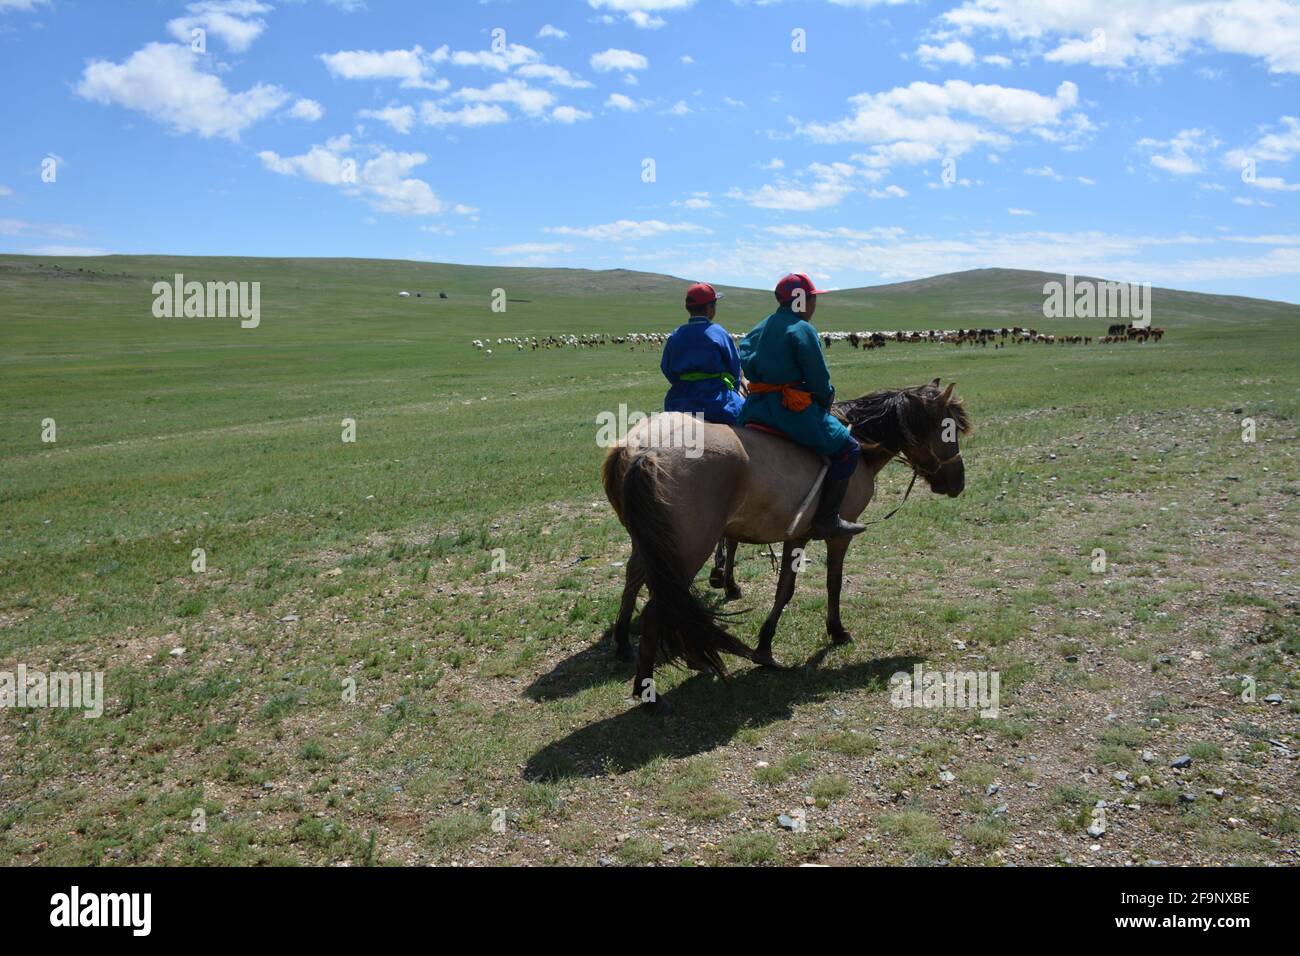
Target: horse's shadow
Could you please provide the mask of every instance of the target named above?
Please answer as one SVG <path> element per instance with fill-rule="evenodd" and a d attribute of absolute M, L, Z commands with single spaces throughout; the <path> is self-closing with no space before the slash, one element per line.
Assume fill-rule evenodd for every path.
<path fill-rule="evenodd" d="M 548 672 L 539 676 L 523 691 L 529 699 L 540 702 L 564 698 L 615 679 L 631 681 L 634 671 L 632 659 L 625 661 L 615 657 L 612 625 L 605 628 L 599 641 L 588 646 L 560 662 Z M 740 616 L 749 612 L 750 608 L 728 609 L 721 594 L 717 592 L 700 595 L 710 610 L 724 620 Z M 637 612 L 630 622 L 630 635 L 636 639 L 642 632 L 642 616 Z"/>
<path fill-rule="evenodd" d="M 537 677 L 524 691 L 525 697 L 540 702 L 554 700 L 574 695 L 586 689 L 607 683 L 614 679 L 630 681 L 634 671 L 634 663 L 616 658 L 614 651 L 611 628 L 606 628 L 602 638 L 560 662 L 548 672 Z M 640 632 L 640 616 L 633 621 L 632 634 Z"/>
<path fill-rule="evenodd" d="M 794 706 L 843 692 L 863 689 L 886 690 L 889 677 L 899 671 L 909 672 L 920 659 L 914 656 L 885 658 L 826 669 L 820 666 L 830 648 L 823 648 L 802 666 L 781 670 L 755 667 L 724 680 L 698 673 L 667 693 L 656 712 L 629 702 L 627 711 L 579 729 L 533 754 L 524 767 L 525 780 L 551 781 L 568 777 L 593 777 L 640 768 L 658 757 L 683 758 L 706 752 L 725 744 L 741 729 L 791 718 Z"/>

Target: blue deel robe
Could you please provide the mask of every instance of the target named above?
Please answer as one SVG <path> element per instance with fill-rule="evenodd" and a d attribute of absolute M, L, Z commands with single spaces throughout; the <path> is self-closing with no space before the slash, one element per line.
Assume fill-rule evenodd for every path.
<path fill-rule="evenodd" d="M 715 375 L 726 373 L 738 384 L 740 377 L 740 357 L 731 336 L 722 327 L 703 316 L 692 318 L 673 332 L 665 343 L 661 361 L 661 370 L 671 384 L 663 403 L 665 411 L 702 414 L 706 421 L 724 424 L 735 424 L 744 403 L 743 397 L 718 377 L 687 381 L 682 376 L 692 373 Z"/>
<path fill-rule="evenodd" d="M 835 395 L 817 329 L 787 306 L 783 306 L 759 324 L 742 339 L 738 349 L 745 375 L 749 380 L 774 385 L 797 383 L 796 387 L 812 393 L 813 403 L 801 412 L 795 412 L 783 406 L 781 393 L 750 394 L 744 405 L 739 424 L 754 422 L 778 429 L 796 441 L 830 457 L 840 452 L 851 435 L 846 426 L 828 411 Z"/>

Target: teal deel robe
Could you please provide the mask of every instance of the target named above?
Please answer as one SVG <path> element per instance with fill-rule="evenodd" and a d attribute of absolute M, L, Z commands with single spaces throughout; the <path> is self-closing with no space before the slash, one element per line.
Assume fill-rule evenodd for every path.
<path fill-rule="evenodd" d="M 829 456 L 839 453 L 850 436 L 847 427 L 828 412 L 836 391 L 831 384 L 819 334 L 813 326 L 785 305 L 761 322 L 742 339 L 738 349 L 744 374 L 749 380 L 775 385 L 795 382 L 798 388 L 811 392 L 814 402 L 800 413 L 783 406 L 781 393 L 749 394 L 737 424 L 758 423 L 780 430 L 796 441 Z"/>

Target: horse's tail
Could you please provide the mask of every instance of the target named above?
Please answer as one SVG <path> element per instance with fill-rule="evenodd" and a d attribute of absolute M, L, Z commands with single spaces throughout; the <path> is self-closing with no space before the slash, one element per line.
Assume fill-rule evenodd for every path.
<path fill-rule="evenodd" d="M 623 496 L 623 483 L 632 453 L 624 446 L 611 447 L 602 465 L 602 483 L 606 496 L 620 521 L 624 523 Z"/>
<path fill-rule="evenodd" d="M 643 625 L 656 631 L 664 658 L 669 661 L 678 661 L 725 676 L 726 670 L 720 652 L 727 652 L 752 660 L 752 650 L 719 625 L 716 614 L 707 607 L 692 590 L 692 580 L 683 564 L 662 490 L 662 476 L 658 462 L 652 453 L 636 453 L 623 449 L 617 463 L 612 453 L 606 460 L 604 474 L 608 495 L 611 476 L 622 472 L 620 516 L 644 562 L 650 599 L 643 613 Z"/>

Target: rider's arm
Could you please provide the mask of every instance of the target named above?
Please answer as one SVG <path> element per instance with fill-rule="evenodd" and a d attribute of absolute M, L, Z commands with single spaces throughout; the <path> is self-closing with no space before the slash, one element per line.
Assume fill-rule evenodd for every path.
<path fill-rule="evenodd" d="M 828 408 L 833 399 L 834 394 L 820 339 L 813 327 L 804 320 L 791 326 L 789 332 L 793 341 L 795 356 L 801 370 L 804 382 L 818 403 Z"/>
<path fill-rule="evenodd" d="M 742 373 L 740 356 L 735 343 L 729 334 L 722 332 L 722 340 L 719 344 L 724 354 L 724 361 L 727 369 L 736 381 L 740 381 Z"/>

